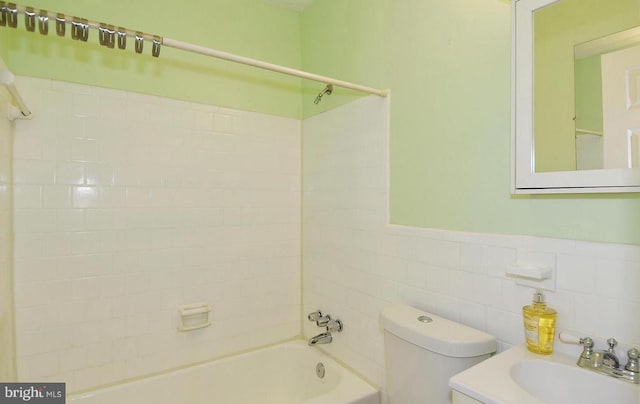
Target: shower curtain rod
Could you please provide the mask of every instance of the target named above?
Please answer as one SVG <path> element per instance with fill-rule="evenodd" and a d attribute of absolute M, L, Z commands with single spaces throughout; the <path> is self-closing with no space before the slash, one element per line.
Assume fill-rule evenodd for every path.
<path fill-rule="evenodd" d="M 11 120 L 19 118 L 31 118 L 31 112 L 25 103 L 15 86 L 15 77 L 11 71 L 8 68 L 0 56 L 0 84 L 5 86 L 17 105 L 19 112 L 14 110 L 9 112 L 9 117 Z"/>
<path fill-rule="evenodd" d="M 127 37 L 133 38 L 136 53 L 143 53 L 144 41 L 150 42 L 152 46 L 152 56 L 159 57 L 161 46 L 164 46 L 251 66 L 314 81 L 384 97 L 388 96 L 388 90 L 378 89 L 303 71 L 206 47 L 112 25 L 93 21 L 60 13 L 0 1 L 0 26 L 6 26 L 16 28 L 18 23 L 18 14 L 24 15 L 25 28 L 31 32 L 39 32 L 44 35 L 48 35 L 49 29 L 49 20 L 55 21 L 55 31 L 58 36 L 64 36 L 66 31 L 66 24 L 71 24 L 71 35 L 72 39 L 84 41 L 88 40 L 89 29 L 97 29 L 99 33 L 99 41 L 101 45 L 111 48 L 117 45 L 119 49 L 125 49 Z"/>

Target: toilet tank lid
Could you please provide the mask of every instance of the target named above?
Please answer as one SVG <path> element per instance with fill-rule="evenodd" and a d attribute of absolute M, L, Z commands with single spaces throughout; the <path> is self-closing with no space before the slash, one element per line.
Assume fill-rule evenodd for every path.
<path fill-rule="evenodd" d="M 402 339 L 426 349 L 444 355 L 454 357 L 473 357 L 496 352 L 497 344 L 495 337 L 482 331 L 452 321 L 420 310 L 406 305 L 387 307 L 380 312 L 380 324 L 384 329 Z M 433 320 L 429 322 L 428 319 L 419 320 L 420 316 L 425 316 Z"/>

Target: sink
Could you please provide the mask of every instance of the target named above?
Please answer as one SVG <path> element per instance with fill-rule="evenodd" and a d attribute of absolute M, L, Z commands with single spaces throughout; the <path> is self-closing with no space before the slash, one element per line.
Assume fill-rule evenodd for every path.
<path fill-rule="evenodd" d="M 572 403 L 588 404 L 593 403 L 640 404 L 640 385 L 634 384 L 578 367 L 576 361 L 582 348 L 570 346 L 576 350 L 569 353 L 556 351 L 550 355 L 540 355 L 527 351 L 525 343 L 513 347 L 455 375 L 448 382 L 453 391 L 454 398 L 459 393 L 472 401 L 459 400 L 460 403 L 477 402 L 489 404 L 565 404 Z"/>
<path fill-rule="evenodd" d="M 618 403 L 637 403 L 640 397 L 638 388 L 630 383 L 602 375 L 574 366 L 553 362 L 532 359 L 518 362 L 510 367 L 510 377 L 522 388 L 530 394 L 544 402 L 551 403 L 567 403 L 574 402 L 583 404 Z"/>

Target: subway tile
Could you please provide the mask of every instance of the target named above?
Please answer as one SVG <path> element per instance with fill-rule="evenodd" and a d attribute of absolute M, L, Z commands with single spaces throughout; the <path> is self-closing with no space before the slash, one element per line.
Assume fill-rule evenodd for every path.
<path fill-rule="evenodd" d="M 85 209 L 59 209 L 55 211 L 55 231 L 65 232 L 80 231 L 85 230 L 86 226 L 85 221 Z"/>
<path fill-rule="evenodd" d="M 598 269 L 596 260 L 590 257 L 577 255 L 560 254 L 558 257 L 556 275 L 556 285 L 558 289 L 582 293 L 595 294 L 597 285 L 596 273 Z"/>
<path fill-rule="evenodd" d="M 114 171 L 113 167 L 109 164 L 88 163 L 84 165 L 85 170 L 86 184 L 88 185 L 103 186 L 112 186 L 114 183 Z"/>
<path fill-rule="evenodd" d="M 76 162 L 56 162 L 55 179 L 55 183 L 58 185 L 81 185 L 85 183 L 85 169 L 83 164 Z"/>
<path fill-rule="evenodd" d="M 618 326 L 617 319 L 615 314 L 618 309 L 618 302 L 613 299 L 589 295 L 575 294 L 575 317 L 574 322 L 575 328 L 586 335 L 599 336 L 606 338 L 617 335 Z"/>
<path fill-rule="evenodd" d="M 25 355 L 24 359 L 29 370 L 29 376 L 39 379 L 43 377 L 52 376 L 58 373 L 60 368 L 60 363 L 59 352 L 49 352 L 26 356 Z"/>
<path fill-rule="evenodd" d="M 74 232 L 70 234 L 70 242 L 71 254 L 76 255 L 84 255 L 89 254 L 96 253 L 100 251 L 100 242 L 98 233 L 94 232 Z"/>
<path fill-rule="evenodd" d="M 67 186 L 59 185 L 42 185 L 42 207 L 45 208 L 66 209 L 71 208 L 71 187 Z"/>
<path fill-rule="evenodd" d="M 21 209 L 16 207 L 14 211 L 14 222 L 13 224 L 15 233 L 34 233 L 55 231 L 56 227 L 56 211 L 51 209 Z"/>
<path fill-rule="evenodd" d="M 99 196 L 99 188 L 95 187 L 83 186 L 76 186 L 72 188 L 72 202 L 73 208 L 77 209 L 86 208 L 96 208 L 100 207 Z"/>
<path fill-rule="evenodd" d="M 42 233 L 42 253 L 44 257 L 53 257 L 69 255 L 71 252 L 71 244 L 70 233 L 53 232 L 55 233 Z"/>
<path fill-rule="evenodd" d="M 75 347 L 71 348 L 61 351 L 60 362 L 60 368 L 61 372 L 65 372 L 82 369 L 87 367 L 87 359 L 88 355 L 86 346 L 82 346 L 80 347 Z"/>
<path fill-rule="evenodd" d="M 14 184 L 19 185 L 23 184 L 44 185 L 53 184 L 56 171 L 56 163 L 51 161 L 23 160 L 15 160 L 13 167 L 13 176 Z"/>
<path fill-rule="evenodd" d="M 597 287 L 594 294 L 600 296 L 611 298 L 616 298 L 636 302 L 640 302 L 640 295 L 638 292 L 638 285 L 640 285 L 640 263 L 632 261 L 627 261 L 611 259 L 597 259 L 597 269 L 594 276 Z"/>
<path fill-rule="evenodd" d="M 27 258 L 42 257 L 42 234 L 38 233 L 16 233 L 14 237 L 14 256 L 18 259 L 23 258 Z"/>
<path fill-rule="evenodd" d="M 71 140 L 71 157 L 72 161 L 77 162 L 94 163 L 99 161 L 99 143 L 94 139 L 90 139 L 76 138 Z"/>
<path fill-rule="evenodd" d="M 25 133 L 18 137 L 14 137 L 13 146 L 13 158 L 17 160 L 41 160 L 43 156 L 43 151 L 45 140 L 39 135 L 35 133 Z"/>
<path fill-rule="evenodd" d="M 37 209 L 42 207 L 42 187 L 37 185 L 17 185 L 13 187 L 14 204 L 15 208 L 20 209 Z"/>

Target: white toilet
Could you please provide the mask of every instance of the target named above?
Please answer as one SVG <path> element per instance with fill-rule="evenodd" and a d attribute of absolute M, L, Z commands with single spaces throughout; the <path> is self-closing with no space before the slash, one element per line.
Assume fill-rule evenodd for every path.
<path fill-rule="evenodd" d="M 496 351 L 497 345 L 495 337 L 486 333 L 435 315 L 430 314 L 408 306 L 395 306 L 383 309 L 380 318 L 381 325 L 384 330 L 386 385 L 388 404 L 440 404 L 451 403 L 451 394 L 448 382 L 450 377 L 488 358 Z"/>

